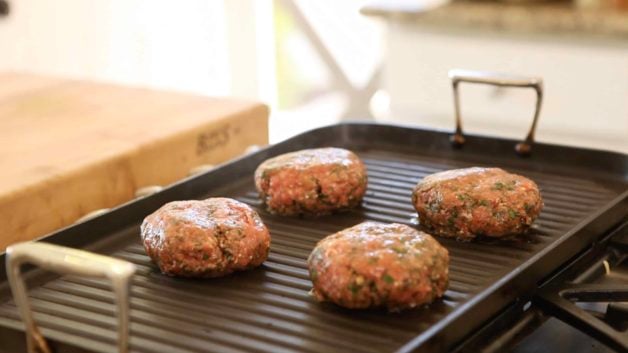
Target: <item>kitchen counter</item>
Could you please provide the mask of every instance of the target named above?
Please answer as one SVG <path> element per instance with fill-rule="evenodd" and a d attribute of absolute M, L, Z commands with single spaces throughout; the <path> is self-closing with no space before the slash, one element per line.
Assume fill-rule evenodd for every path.
<path fill-rule="evenodd" d="M 609 4 L 602 3 L 580 6 L 570 1 L 561 1 L 530 3 L 523 4 L 503 2 L 463 0 L 448 2 L 433 2 L 401 0 L 392 1 L 386 0 L 376 0 L 363 7 L 361 12 L 366 15 L 383 17 L 389 19 L 406 21 L 428 26 L 467 29 L 471 28 L 523 34 L 561 34 L 575 36 L 609 37 L 613 39 L 628 40 L 628 8 L 620 9 Z"/>
<path fill-rule="evenodd" d="M 16 73 L 0 73 L 0 200 L 0 253 L 8 244 L 32 239 L 72 223 L 86 214 L 99 209 L 115 207 L 134 198 L 137 190 L 149 186 L 166 186 L 187 176 L 193 168 L 209 164 L 217 164 L 243 154 L 249 145 L 265 145 L 268 140 L 267 119 L 269 110 L 263 104 L 227 98 L 216 98 L 187 94 Z"/>

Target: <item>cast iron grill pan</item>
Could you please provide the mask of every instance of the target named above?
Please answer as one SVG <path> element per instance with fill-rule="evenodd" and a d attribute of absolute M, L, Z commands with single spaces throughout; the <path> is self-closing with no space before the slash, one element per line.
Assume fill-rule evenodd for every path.
<path fill-rule="evenodd" d="M 537 145 L 532 157 L 523 160 L 512 153 L 512 141 L 472 136 L 463 150 L 453 150 L 447 144 L 447 133 L 373 124 L 343 124 L 312 131 L 194 178 L 182 182 L 156 195 L 130 203 L 106 215 L 48 236 L 41 240 L 110 255 L 133 263 L 139 268 L 131 290 L 131 352 L 352 352 L 438 351 L 449 349 L 514 299 L 525 294 L 554 269 L 593 241 L 597 232 L 611 227 L 627 215 L 626 155 L 554 146 Z M 366 220 L 403 223 L 416 226 L 418 221 L 410 200 L 412 187 L 423 177 L 434 172 L 475 165 L 503 167 L 531 178 L 539 184 L 546 205 L 529 235 L 515 239 L 466 243 L 437 238 L 451 253 L 450 286 L 443 299 L 425 308 L 389 314 L 382 310 L 350 311 L 327 303 L 319 304 L 307 293 L 311 288 L 305 261 L 317 241 L 327 235 Z M 270 228 L 272 239 L 270 258 L 258 269 L 218 279 L 199 280 L 172 278 L 162 275 L 145 254 L 139 239 L 139 224 L 143 218 L 167 201 L 219 195 L 233 197 L 254 206 Z M 356 151 L 366 164 L 369 177 L 368 190 L 361 208 L 347 213 L 317 218 L 288 218 L 270 215 L 263 209 L 253 185 L 253 170 L 263 159 L 303 147 L 341 146 Z M 57 277 L 34 270 L 28 273 L 31 297 L 36 319 L 44 334 L 59 351 L 114 352 L 116 339 L 113 297 L 106 281 L 69 276 Z M 8 351 L 24 350 L 23 329 L 1 268 L 0 286 L 0 347 Z"/>

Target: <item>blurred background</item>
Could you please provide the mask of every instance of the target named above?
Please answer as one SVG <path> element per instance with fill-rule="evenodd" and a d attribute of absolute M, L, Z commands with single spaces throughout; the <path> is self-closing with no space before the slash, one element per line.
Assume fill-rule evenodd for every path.
<path fill-rule="evenodd" d="M 315 127 L 351 120 L 414 125 L 432 129 L 454 130 L 453 88 L 447 72 L 454 68 L 491 71 L 543 78 L 545 90 L 537 132 L 538 141 L 628 153 L 628 0 L 317 0 L 189 0 L 177 2 L 160 0 L 0 0 L 0 170 L 0 220 L 5 226 L 0 232 L 0 249 L 11 242 L 33 238 L 147 194 L 233 158 Z M 534 90 L 463 84 L 460 89 L 463 124 L 467 132 L 522 140 L 531 124 L 536 98 Z"/>
<path fill-rule="evenodd" d="M 452 93 L 446 71 L 452 68 L 499 71 L 542 77 L 545 81 L 546 95 L 541 114 L 538 136 L 542 141 L 623 151 L 628 153 L 628 16 L 625 0 L 523 1 L 464 0 L 451 2 L 428 0 L 363 1 L 235 0 L 190 0 L 178 3 L 158 0 L 62 0 L 51 2 L 30 0 L 8 1 L 10 14 L 0 19 L 0 71 L 12 70 L 217 96 L 245 97 L 263 101 L 271 107 L 270 142 L 276 142 L 303 130 L 345 119 L 370 119 L 416 124 L 449 129 L 453 127 Z M 465 85 L 461 93 L 465 124 L 469 131 L 509 137 L 522 137 L 529 126 L 534 106 L 534 91 Z"/>
<path fill-rule="evenodd" d="M 44 2 L 27 0 L 10 2 L 11 14 L 0 21 L 0 70 L 12 70 L 186 92 L 212 96 L 237 96 L 263 101 L 272 108 L 270 138 L 275 142 L 302 130 L 335 122 L 342 117 L 371 118 L 369 103 L 375 87 L 375 75 L 382 66 L 384 23 L 359 14 L 364 1 L 251 1 L 193 0 L 175 4 L 169 1 L 133 0 L 99 0 L 95 1 L 67 0 Z"/>

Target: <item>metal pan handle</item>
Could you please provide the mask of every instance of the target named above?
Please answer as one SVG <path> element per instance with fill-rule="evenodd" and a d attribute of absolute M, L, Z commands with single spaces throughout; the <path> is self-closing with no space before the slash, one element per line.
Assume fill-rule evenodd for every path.
<path fill-rule="evenodd" d="M 475 71 L 456 69 L 449 70 L 449 76 L 452 81 L 456 122 L 456 129 L 454 134 L 451 138 L 452 144 L 456 147 L 460 147 L 466 142 L 462 130 L 462 125 L 460 107 L 459 92 L 458 87 L 460 82 L 476 83 L 481 84 L 488 84 L 503 87 L 512 87 L 533 88 L 536 92 L 537 96 L 536 105 L 533 121 L 527 136 L 522 142 L 517 144 L 515 148 L 516 152 L 521 156 L 526 156 L 530 154 L 532 146 L 543 97 L 543 82 L 541 78 L 535 77 L 524 77 L 492 72 Z"/>
<path fill-rule="evenodd" d="M 129 262 L 80 250 L 39 242 L 26 242 L 9 246 L 6 251 L 6 261 L 7 273 L 14 299 L 26 328 L 27 348 L 29 353 L 50 353 L 51 351 L 45 339 L 40 333 L 34 320 L 24 281 L 21 274 L 21 265 L 28 263 L 58 273 L 110 279 L 116 297 L 118 324 L 118 346 L 119 352 L 124 353 L 128 352 L 129 323 L 129 304 L 128 295 L 131 278 L 135 271 L 135 266 Z"/>

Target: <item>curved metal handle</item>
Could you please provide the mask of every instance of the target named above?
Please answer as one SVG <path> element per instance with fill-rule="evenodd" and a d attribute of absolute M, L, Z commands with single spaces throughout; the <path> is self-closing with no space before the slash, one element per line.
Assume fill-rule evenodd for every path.
<path fill-rule="evenodd" d="M 503 87 L 516 87 L 531 88 L 535 89 L 537 96 L 536 106 L 533 120 L 529 131 L 525 139 L 515 147 L 516 152 L 522 156 L 529 155 L 534 141 L 534 137 L 543 97 L 543 79 L 536 77 L 523 77 L 499 73 L 453 69 L 449 71 L 449 76 L 452 81 L 454 96 L 454 100 L 456 123 L 456 129 L 454 134 L 451 138 L 452 144 L 457 147 L 460 147 L 466 142 L 462 131 L 462 127 L 458 87 L 460 82 L 487 84 Z"/>
<path fill-rule="evenodd" d="M 39 242 L 26 242 L 9 246 L 6 250 L 6 264 L 8 278 L 16 305 L 25 324 L 28 353 L 42 352 L 47 353 L 51 351 L 45 339 L 40 333 L 34 320 L 24 281 L 21 275 L 21 265 L 28 263 L 38 266 L 44 269 L 64 274 L 70 274 L 109 279 L 116 297 L 118 320 L 118 346 L 119 352 L 124 353 L 128 352 L 129 323 L 129 306 L 128 295 L 131 277 L 135 271 L 135 266 L 129 262 L 80 250 Z"/>

